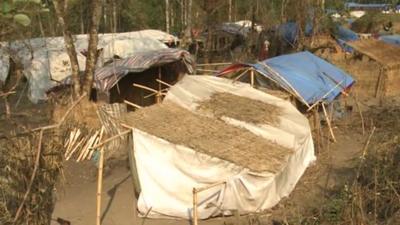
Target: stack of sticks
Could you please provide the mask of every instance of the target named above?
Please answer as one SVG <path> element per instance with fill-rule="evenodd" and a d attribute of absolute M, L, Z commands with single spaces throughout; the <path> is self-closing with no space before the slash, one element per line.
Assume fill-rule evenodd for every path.
<path fill-rule="evenodd" d="M 95 131 L 93 135 L 83 135 L 79 128 L 75 128 L 75 129 L 71 131 L 69 136 L 66 140 L 64 146 L 66 150 L 64 156 L 67 160 L 71 159 L 74 155 L 76 157 L 76 161 L 78 162 L 91 159 L 96 149 L 94 147 L 99 143 L 102 138 L 104 133 L 104 129 L 99 130 Z"/>

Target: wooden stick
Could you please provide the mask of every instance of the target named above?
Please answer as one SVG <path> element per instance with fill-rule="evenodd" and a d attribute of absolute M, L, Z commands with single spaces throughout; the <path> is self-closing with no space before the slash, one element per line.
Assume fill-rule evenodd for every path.
<path fill-rule="evenodd" d="M 218 70 L 214 70 L 204 69 L 200 69 L 198 68 L 195 70 L 200 71 L 207 72 L 211 72 L 215 73 L 216 72 L 220 72 Z"/>
<path fill-rule="evenodd" d="M 103 174 L 104 156 L 104 148 L 101 148 L 100 150 L 100 154 L 98 171 L 98 175 L 97 194 L 97 199 L 96 216 L 96 225 L 101 225 L 101 200 L 102 186 Z"/>
<path fill-rule="evenodd" d="M 169 87 L 172 87 L 172 85 L 165 82 L 159 79 L 156 79 L 156 81 Z M 164 88 L 164 90 L 165 90 L 165 89 Z"/>
<path fill-rule="evenodd" d="M 17 93 L 14 91 L 9 91 L 11 92 L 2 93 L 1 92 L 0 97 L 5 97 L 9 95 Z"/>
<path fill-rule="evenodd" d="M 218 65 L 231 65 L 232 63 L 227 62 L 225 63 L 216 63 L 202 64 L 197 64 L 197 66 L 203 66 Z"/>
<path fill-rule="evenodd" d="M 340 86 L 343 81 L 343 80 L 335 86 L 324 95 L 317 101 L 311 106 L 306 110 L 309 111 L 315 107 L 317 105 L 324 100 L 324 98 L 328 96 L 331 93 L 339 86 Z"/>
<path fill-rule="evenodd" d="M 322 106 L 325 117 L 327 121 L 328 127 L 331 135 L 334 142 L 336 142 L 336 138 L 335 137 L 332 129 L 331 122 L 327 113 L 324 103 L 321 104 Z"/>
<path fill-rule="evenodd" d="M 193 194 L 193 201 L 192 218 L 193 222 L 191 223 L 194 225 L 198 225 L 198 220 L 197 216 L 198 218 L 197 205 L 197 193 L 196 188 L 193 188 L 192 192 Z"/>
<path fill-rule="evenodd" d="M 255 88 L 254 87 L 254 77 L 255 79 L 254 75 L 255 77 L 254 70 L 255 69 L 251 69 L 250 74 L 250 81 L 251 87 Z"/>
<path fill-rule="evenodd" d="M 98 148 L 111 141 L 115 139 L 119 138 L 124 135 L 129 133 L 130 131 L 131 133 L 131 130 L 128 130 L 124 131 L 120 133 L 119 134 L 109 138 L 104 141 L 101 142 L 93 147 L 91 148 L 94 149 Z"/>
<path fill-rule="evenodd" d="M 18 208 L 15 216 L 13 222 L 15 225 L 19 217 L 23 207 L 31 191 L 32 186 L 35 178 L 36 176 L 37 171 L 39 167 L 41 152 L 42 141 L 43 135 L 43 130 L 40 130 L 39 136 L 39 140 L 36 155 L 34 168 L 33 170 L 30 181 L 29 182 L 28 187 L 24 195 L 23 199 Z"/>
<path fill-rule="evenodd" d="M 218 182 L 205 187 L 199 188 L 194 188 L 192 189 L 193 197 L 193 204 L 192 215 L 193 225 L 198 225 L 198 213 L 197 209 L 198 199 L 197 200 L 198 195 L 197 194 L 205 190 L 207 190 L 214 187 L 222 184 L 226 185 L 226 181 L 220 181 L 222 182 Z"/>
<path fill-rule="evenodd" d="M 359 104 L 358 99 L 356 98 L 357 97 L 352 95 L 356 104 L 357 108 L 359 112 L 359 114 L 361 118 L 362 126 L 362 130 L 364 136 L 365 134 L 365 127 L 364 118 L 362 113 L 361 108 Z"/>
<path fill-rule="evenodd" d="M 233 80 L 233 82 L 236 82 L 237 81 L 243 76 L 251 69 L 249 68 L 244 71 Z"/>
<path fill-rule="evenodd" d="M 124 99 L 124 103 L 139 109 L 143 107 L 141 106 L 140 106 L 129 101 L 125 100 Z"/>
<path fill-rule="evenodd" d="M 150 88 L 149 87 L 134 83 L 133 86 L 136 87 L 141 88 L 147 90 L 151 92 L 158 93 L 158 91 L 154 89 Z"/>

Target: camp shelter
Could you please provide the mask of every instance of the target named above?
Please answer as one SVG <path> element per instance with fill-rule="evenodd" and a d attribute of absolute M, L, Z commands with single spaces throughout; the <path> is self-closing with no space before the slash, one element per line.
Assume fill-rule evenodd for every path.
<path fill-rule="evenodd" d="M 400 46 L 400 35 L 383 35 L 379 37 L 379 40 L 386 42 L 384 43 L 393 44 L 399 46 Z"/>
<path fill-rule="evenodd" d="M 356 90 L 359 96 L 368 97 L 383 97 L 398 96 L 400 92 L 398 85 L 400 82 L 400 47 L 377 40 L 370 39 L 347 43 L 355 50 L 353 57 L 349 57 L 343 66 L 347 71 L 351 72 L 354 76 L 358 84 Z"/>
<path fill-rule="evenodd" d="M 363 4 L 363 3 L 350 2 L 346 2 L 344 5 L 346 10 L 364 10 L 368 11 L 369 10 L 373 11 L 386 10 L 390 9 L 392 5 L 390 4 L 380 3 L 367 3 Z"/>
<path fill-rule="evenodd" d="M 163 103 L 144 108 L 127 114 L 123 122 L 132 128 L 133 136 L 133 145 L 130 151 L 133 164 L 135 164 L 138 181 L 137 186 L 140 191 L 138 202 L 138 209 L 141 214 L 151 217 L 193 218 L 194 211 L 202 219 L 220 215 L 232 215 L 232 210 L 236 210 L 241 214 L 259 212 L 272 207 L 291 192 L 307 167 L 315 160 L 313 142 L 308 121 L 299 111 L 288 102 L 255 89 L 244 83 L 233 83 L 227 79 L 211 76 L 194 76 L 185 77 L 170 89 Z M 218 93 L 228 94 L 237 98 L 245 98 L 247 101 L 238 101 L 223 109 L 227 112 L 237 112 L 237 116 L 245 116 L 246 110 L 252 112 L 256 109 L 252 105 L 255 101 L 278 110 L 275 114 L 277 121 L 270 123 L 250 123 L 251 117 L 240 118 L 229 115 L 225 116 L 199 110 L 200 106 Z M 195 203 L 194 201 L 193 187 L 195 190 Z M 263 113 L 264 117 L 273 116 Z"/>
<path fill-rule="evenodd" d="M 340 25 L 338 25 L 336 30 L 336 34 L 335 34 L 338 44 L 342 47 L 343 51 L 348 52 L 352 52 L 353 50 L 348 44 L 347 46 L 347 42 L 351 41 L 355 41 L 360 39 L 357 33 L 356 33 L 350 29 Z"/>
<path fill-rule="evenodd" d="M 171 85 L 175 84 L 184 74 L 189 74 L 193 73 L 194 61 L 188 52 L 184 50 L 167 48 L 163 49 L 143 52 L 139 52 L 127 58 L 121 59 L 117 59 L 105 66 L 96 70 L 95 75 L 96 89 L 101 93 L 105 93 L 106 101 L 110 103 L 122 103 L 126 100 L 140 106 L 147 106 L 153 104 L 158 100 L 163 89 L 168 88 L 162 83 L 156 80 L 157 79 Z M 149 88 L 161 93 L 156 93 L 146 88 Z M 134 84 L 145 86 L 143 87 L 134 86 Z"/>
<path fill-rule="evenodd" d="M 278 90 L 287 92 L 293 96 L 308 109 L 320 102 L 330 103 L 342 93 L 347 91 L 347 89 L 351 87 L 354 82 L 353 78 L 342 70 L 322 59 L 309 52 L 305 51 L 286 55 L 283 55 L 253 64 L 235 64 L 230 66 L 219 72 L 219 76 L 226 76 L 239 81 L 248 82 L 257 88 L 259 87 L 271 90 Z"/>
<path fill-rule="evenodd" d="M 36 104 L 39 100 L 47 100 L 46 91 L 54 87 L 59 85 L 62 80 L 71 75 L 71 68 L 69 58 L 65 48 L 64 37 L 46 37 L 12 41 L 13 42 L 4 42 L 0 43 L 0 81 L 4 81 L 7 76 L 14 71 L 9 71 L 10 65 L 10 60 L 17 61 L 17 63 L 22 65 L 23 73 L 29 83 L 29 87 L 28 98 Z M 99 40 L 98 47 L 100 55 L 98 61 L 98 66 L 102 66 L 106 62 L 116 57 L 123 58 L 128 57 L 137 52 L 167 48 L 166 44 L 176 43 L 179 40 L 174 36 L 158 30 L 144 30 L 124 33 L 113 33 L 99 34 Z M 83 34 L 73 36 L 74 43 L 77 54 L 79 66 L 82 73 L 85 70 L 86 58 L 84 54 L 88 46 L 88 35 Z"/>

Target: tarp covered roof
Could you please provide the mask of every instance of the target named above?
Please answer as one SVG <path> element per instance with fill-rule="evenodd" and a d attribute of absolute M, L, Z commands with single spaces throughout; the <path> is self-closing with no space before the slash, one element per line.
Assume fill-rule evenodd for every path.
<path fill-rule="evenodd" d="M 336 39 L 338 43 L 342 48 L 344 51 L 348 52 L 352 52 L 353 50 L 346 42 L 359 40 L 359 36 L 353 31 L 343 26 L 337 26 L 337 28 Z"/>
<path fill-rule="evenodd" d="M 105 92 L 109 91 L 118 81 L 131 72 L 139 73 L 152 67 L 165 65 L 165 64 L 182 60 L 186 66 L 188 73 L 193 73 L 193 67 L 195 63 L 189 52 L 179 49 L 173 49 L 167 48 L 151 51 L 139 52 L 132 56 L 124 59 L 116 60 L 108 65 L 103 67 L 96 70 L 95 74 L 95 78 L 96 84 L 98 89 Z"/>
<path fill-rule="evenodd" d="M 367 56 L 376 61 L 385 67 L 390 68 L 395 67 L 400 65 L 400 46 L 396 46 L 392 44 L 385 43 L 385 42 L 373 39 L 368 39 L 362 40 L 352 42 L 348 42 L 349 45 L 357 51 Z"/>
<path fill-rule="evenodd" d="M 276 82 L 284 89 L 294 94 L 304 103 L 309 106 L 319 101 L 331 102 L 339 95 L 354 83 L 353 77 L 331 64 L 307 51 L 275 57 L 255 64 L 241 64 L 244 66 L 252 67 L 262 75 Z M 220 73 L 222 75 L 231 69 L 229 67 Z"/>
<path fill-rule="evenodd" d="M 386 9 L 390 7 L 392 5 L 388 4 L 378 4 L 374 3 L 366 4 L 352 2 L 349 2 L 345 3 L 345 8 L 350 9 Z"/>
<path fill-rule="evenodd" d="M 379 39 L 389 44 L 394 44 L 400 46 L 400 35 L 382 35 L 384 36 L 380 36 Z"/>

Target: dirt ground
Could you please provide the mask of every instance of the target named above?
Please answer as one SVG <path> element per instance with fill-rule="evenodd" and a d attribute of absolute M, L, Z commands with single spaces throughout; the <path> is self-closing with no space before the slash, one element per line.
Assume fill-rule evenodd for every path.
<path fill-rule="evenodd" d="M 324 142 L 325 147 L 317 152 L 317 161 L 309 167 L 292 193 L 274 208 L 258 215 L 241 216 L 239 220 L 235 217 L 217 218 L 206 220 L 199 223 L 208 225 L 219 224 L 281 224 L 276 221 L 288 221 L 294 224 L 293 218 L 301 217 L 307 210 L 312 209 L 325 202 L 330 191 L 347 183 L 354 175 L 354 168 L 368 134 L 362 136 L 360 120 L 357 113 L 353 113 L 353 115 L 338 122 L 334 129 L 338 142 L 334 143 Z M 90 162 L 79 164 L 68 162 L 65 168 L 65 182 L 57 191 L 57 201 L 53 218 L 59 217 L 70 221 L 74 225 L 80 225 L 93 224 L 95 220 L 96 201 L 96 170 L 94 164 Z M 175 220 L 143 219 L 138 217 L 136 211 L 136 201 L 129 169 L 126 162 L 122 162 L 111 170 L 104 180 L 102 217 L 104 225 L 152 224 L 156 225 L 167 224 L 191 224 L 185 220 Z"/>

